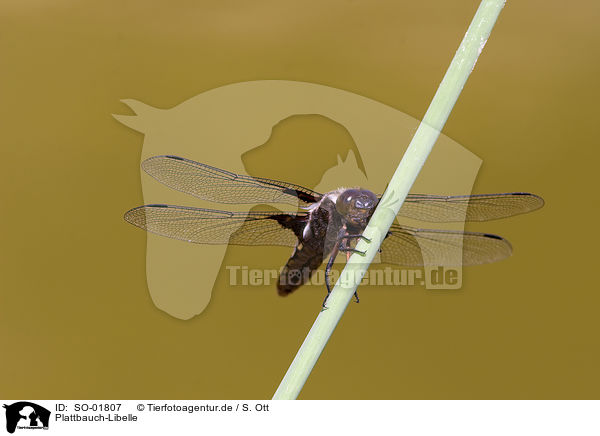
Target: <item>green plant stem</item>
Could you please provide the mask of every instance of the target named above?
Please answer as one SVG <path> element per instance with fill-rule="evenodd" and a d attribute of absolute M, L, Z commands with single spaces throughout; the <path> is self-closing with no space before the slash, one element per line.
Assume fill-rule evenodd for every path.
<path fill-rule="evenodd" d="M 353 254 L 343 271 L 327 302 L 327 310 L 321 311 L 272 399 L 296 399 L 361 280 L 377 252 L 383 240 L 401 207 L 418 174 L 423 166 L 474 66 L 504 5 L 505 0 L 483 0 L 480 5 L 427 111 L 391 180 L 368 225 L 363 234 L 372 242 L 360 241 L 355 249 L 366 252 L 364 256 Z"/>

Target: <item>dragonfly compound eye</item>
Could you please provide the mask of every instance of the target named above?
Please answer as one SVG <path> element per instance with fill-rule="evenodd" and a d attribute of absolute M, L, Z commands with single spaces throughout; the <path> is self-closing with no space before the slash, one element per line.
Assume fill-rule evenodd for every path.
<path fill-rule="evenodd" d="M 356 189 L 348 189 L 338 196 L 336 203 L 336 208 L 339 213 L 343 214 L 347 214 L 355 205 L 356 200 L 360 192 Z"/>

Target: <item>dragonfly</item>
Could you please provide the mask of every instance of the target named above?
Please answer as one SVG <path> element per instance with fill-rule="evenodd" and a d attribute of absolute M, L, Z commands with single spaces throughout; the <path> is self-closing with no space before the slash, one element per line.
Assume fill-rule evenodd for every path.
<path fill-rule="evenodd" d="M 226 244 L 252 246 L 286 246 L 294 248 L 292 254 L 280 273 L 277 288 L 279 296 L 287 296 L 307 282 L 326 259 L 325 276 L 327 295 L 323 303 L 324 307 L 331 290 L 330 276 L 334 261 L 340 253 L 345 253 L 347 260 L 353 252 L 363 253 L 354 248 L 359 239 L 369 240 L 362 235 L 381 197 L 364 188 L 340 188 L 323 194 L 293 183 L 238 174 L 170 154 L 151 157 L 142 162 L 142 169 L 159 182 L 173 189 L 207 201 L 224 204 L 284 204 L 297 207 L 295 211 L 248 211 L 240 212 L 163 204 L 149 204 L 133 208 L 125 213 L 124 218 L 127 222 L 155 234 L 196 244 Z M 408 267 L 451 265 L 473 265 L 495 262 L 509 257 L 512 252 L 511 244 L 503 237 L 489 233 L 409 227 L 395 222 L 391 227 L 380 248 L 380 260 L 384 263 Z M 434 223 L 493 220 L 530 212 L 542 207 L 545 201 L 540 197 L 527 191 L 495 194 L 455 195 L 408 194 L 398 216 Z M 456 260 L 457 248 L 462 252 L 462 259 Z M 355 302 L 360 301 L 355 293 Z"/>

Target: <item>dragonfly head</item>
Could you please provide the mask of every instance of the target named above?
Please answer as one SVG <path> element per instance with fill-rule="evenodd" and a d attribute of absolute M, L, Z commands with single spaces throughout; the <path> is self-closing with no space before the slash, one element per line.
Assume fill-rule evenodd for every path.
<path fill-rule="evenodd" d="M 371 191 L 363 189 L 347 189 L 340 194 L 336 201 L 336 208 L 338 212 L 353 224 L 364 226 L 366 225 L 376 206 L 378 201 L 377 196 Z"/>

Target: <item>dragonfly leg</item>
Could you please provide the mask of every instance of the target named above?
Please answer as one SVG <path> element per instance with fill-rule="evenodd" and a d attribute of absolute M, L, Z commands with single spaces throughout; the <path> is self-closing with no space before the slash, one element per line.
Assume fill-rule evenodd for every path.
<path fill-rule="evenodd" d="M 325 272 L 325 279 L 327 290 L 327 294 L 323 302 L 322 307 L 325 308 L 327 307 L 325 305 L 327 301 L 331 292 L 331 287 L 329 279 L 330 271 L 333 264 L 333 260 L 335 259 L 335 256 L 331 256 L 326 267 Z M 360 301 L 356 290 L 354 294 L 356 304 Z"/>
<path fill-rule="evenodd" d="M 359 298 L 357 292 L 357 291 L 354 292 L 355 302 L 358 303 L 359 303 Z M 352 252 L 346 251 L 346 255 L 347 261 L 349 260 L 351 253 Z M 347 245 L 345 245 L 343 248 L 348 248 Z M 347 244 L 347 241 L 345 241 L 346 244 Z M 343 242 L 342 242 L 343 245 L 345 243 Z"/>
<path fill-rule="evenodd" d="M 331 292 L 330 275 L 331 269 L 338 253 L 338 248 L 334 249 L 330 257 L 325 269 L 325 282 L 327 290 L 327 294 L 323 302 L 322 307 L 326 308 L 325 303 L 326 305 L 327 299 L 328 299 Z"/>
<path fill-rule="evenodd" d="M 351 239 L 355 239 L 359 238 L 363 240 L 368 243 L 372 242 L 371 241 L 370 239 L 366 237 L 361 234 L 350 234 L 342 236 L 339 238 L 343 240 Z"/>
<path fill-rule="evenodd" d="M 356 253 L 362 256 L 366 256 L 366 252 L 354 249 L 354 248 L 343 247 L 339 247 L 339 251 L 349 253 Z"/>
<path fill-rule="evenodd" d="M 388 237 L 392 235 L 393 234 L 389 231 L 388 231 L 384 239 L 384 240 L 388 238 Z M 381 245 L 378 250 L 378 253 L 382 253 Z"/>
<path fill-rule="evenodd" d="M 348 246 L 348 240 L 353 239 L 357 239 L 359 238 L 363 240 L 368 243 L 371 243 L 371 239 L 366 237 L 361 234 L 348 234 L 339 237 L 340 242 L 339 247 L 339 251 L 346 252 L 347 254 L 347 261 L 349 258 L 351 253 L 357 253 L 363 256 L 367 253 L 362 251 L 356 250 Z M 381 252 L 380 248 L 378 252 Z"/>
<path fill-rule="evenodd" d="M 323 302 L 323 308 L 326 309 L 325 305 L 331 292 L 330 277 L 330 272 L 338 252 L 345 252 L 348 261 L 351 253 L 357 253 L 364 256 L 365 252 L 352 248 L 348 246 L 348 239 L 361 238 L 370 244 L 371 240 L 359 234 L 351 234 L 349 235 L 342 235 L 338 237 L 339 242 L 332 252 L 325 269 L 325 281 L 327 289 L 327 294 Z M 356 303 L 359 303 L 359 298 L 357 292 L 355 291 L 354 295 Z"/>

